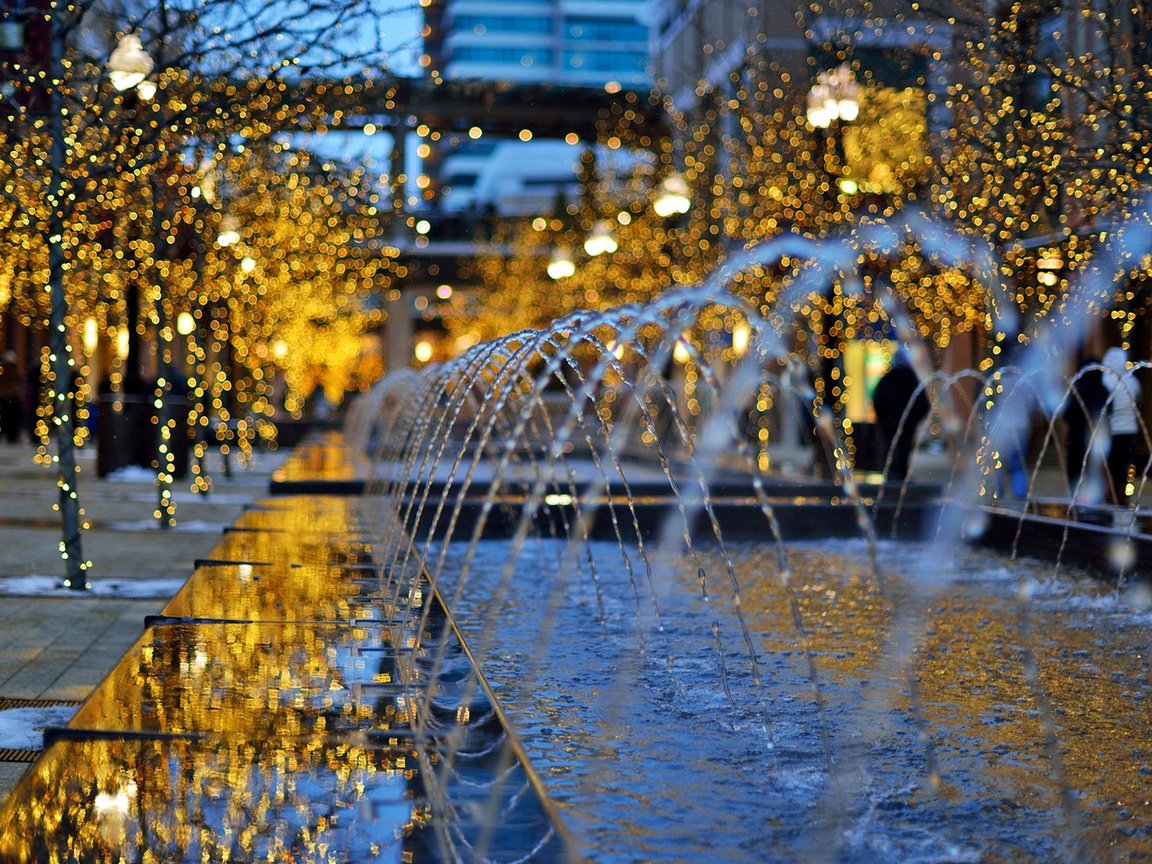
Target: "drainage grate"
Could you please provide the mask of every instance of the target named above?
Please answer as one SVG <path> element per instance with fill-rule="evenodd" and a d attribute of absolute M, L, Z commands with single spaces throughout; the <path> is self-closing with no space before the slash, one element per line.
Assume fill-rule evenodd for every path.
<path fill-rule="evenodd" d="M 80 700 L 48 699 L 29 699 L 0 697 L 0 711 L 11 709 L 26 708 L 38 708 L 58 706 L 77 706 L 81 704 Z M 0 762 L 17 763 L 32 763 L 39 755 L 42 749 L 13 748 L 0 747 Z"/>
<path fill-rule="evenodd" d="M 18 698 L 0 697 L 0 710 L 5 710 L 18 708 L 41 707 L 64 706 L 79 706 L 82 700 L 52 699 L 26 699 Z"/>
<path fill-rule="evenodd" d="M 29 763 L 34 762 L 39 755 L 41 751 L 28 749 L 0 748 L 0 762 L 6 762 Z"/>

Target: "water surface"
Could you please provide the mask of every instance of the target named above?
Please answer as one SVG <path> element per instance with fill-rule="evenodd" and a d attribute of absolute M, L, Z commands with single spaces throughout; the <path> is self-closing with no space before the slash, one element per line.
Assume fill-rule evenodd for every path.
<path fill-rule="evenodd" d="M 563 541 L 533 540 L 519 557 L 506 591 L 498 584 L 511 544 L 483 542 L 456 613 L 569 826 L 594 861 L 1058 861 L 1152 860 L 1152 749 L 1146 593 L 1119 592 L 1087 579 L 1048 577 L 1048 568 L 968 550 L 945 566 L 946 585 L 930 590 L 922 583 L 940 564 L 924 546 L 881 543 L 882 580 L 870 570 L 862 541 L 790 545 L 794 606 L 779 577 L 775 551 L 758 544 L 730 548 L 743 593 L 744 636 L 724 558 L 712 549 L 654 566 L 651 586 L 634 548 L 629 572 L 615 544 L 592 544 L 577 568 L 570 567 Z M 466 546 L 451 546 L 442 588 L 451 596 Z M 912 633 L 913 660 L 900 649 L 904 633 Z"/>

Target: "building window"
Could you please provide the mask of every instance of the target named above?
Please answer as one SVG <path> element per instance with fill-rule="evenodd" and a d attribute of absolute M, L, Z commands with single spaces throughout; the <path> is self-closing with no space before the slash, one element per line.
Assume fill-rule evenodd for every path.
<path fill-rule="evenodd" d="M 632 21 L 621 19 L 608 19 L 584 17 L 573 17 L 565 20 L 564 33 L 568 39 L 578 41 L 591 41 L 620 43 L 629 42 L 646 43 L 649 35 L 647 27 Z"/>
<path fill-rule="evenodd" d="M 471 62 L 507 65 L 533 66 L 538 64 L 547 65 L 552 62 L 552 52 L 546 49 L 469 45 L 471 46 L 461 46 L 454 50 L 451 57 L 451 62 Z"/>
<path fill-rule="evenodd" d="M 1052 99 L 1055 77 L 1052 71 L 1053 67 L 1066 66 L 1067 55 L 1064 48 L 1066 25 L 1064 13 L 1056 12 L 1045 17 L 1040 21 L 1037 51 L 1037 69 L 1032 81 L 1035 91 L 1035 103 L 1041 106 L 1045 105 Z"/>
<path fill-rule="evenodd" d="M 451 24 L 454 32 L 471 32 L 481 36 L 486 33 L 547 35 L 551 33 L 551 20 L 538 16 L 508 16 L 465 14 L 456 17 Z"/>
<path fill-rule="evenodd" d="M 567 53 L 565 63 L 566 68 L 577 71 L 640 74 L 645 73 L 647 66 L 647 54 L 638 52 L 602 51 L 580 51 Z"/>

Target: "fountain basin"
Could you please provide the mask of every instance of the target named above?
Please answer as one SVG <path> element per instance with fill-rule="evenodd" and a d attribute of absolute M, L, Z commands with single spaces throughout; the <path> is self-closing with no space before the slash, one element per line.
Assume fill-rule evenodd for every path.
<path fill-rule="evenodd" d="M 542 861 L 568 860 L 566 837 L 435 591 L 417 583 L 397 592 L 371 560 L 371 546 L 338 530 L 341 523 L 356 523 L 357 503 L 326 501 L 276 511 L 279 531 L 242 528 L 228 533 L 163 611 L 149 620 L 143 636 L 64 728 L 45 730 L 46 749 L 0 807 L 0 860 L 291 860 L 295 861 L 454 860 L 462 855 L 513 861 L 531 852 Z"/>

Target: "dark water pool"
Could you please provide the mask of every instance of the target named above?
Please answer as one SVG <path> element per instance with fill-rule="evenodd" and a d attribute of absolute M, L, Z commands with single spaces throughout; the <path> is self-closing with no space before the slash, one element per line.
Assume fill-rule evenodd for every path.
<path fill-rule="evenodd" d="M 1149 675 L 1150 624 L 1146 591 L 1120 591 L 1077 577 L 1049 578 L 1046 568 L 965 550 L 942 568 L 931 550 L 911 544 L 881 544 L 882 581 L 871 571 L 863 542 L 790 545 L 791 595 L 781 584 L 775 550 L 749 545 L 730 549 L 742 592 L 740 622 L 725 561 L 715 549 L 659 563 L 649 579 L 634 549 L 628 550 L 631 572 L 613 544 L 593 544 L 578 567 L 569 567 L 563 541 L 529 541 L 503 589 L 500 583 L 510 544 L 484 541 L 454 611 L 582 850 L 596 861 L 1152 861 L 1152 688 Z M 466 548 L 450 546 L 442 586 L 451 599 Z M 929 591 L 922 573 L 944 569 L 947 579 Z"/>

